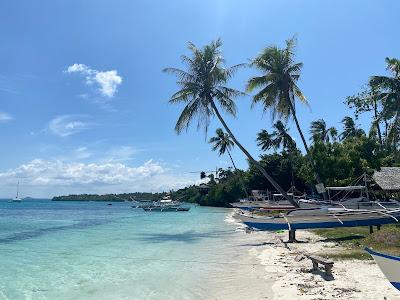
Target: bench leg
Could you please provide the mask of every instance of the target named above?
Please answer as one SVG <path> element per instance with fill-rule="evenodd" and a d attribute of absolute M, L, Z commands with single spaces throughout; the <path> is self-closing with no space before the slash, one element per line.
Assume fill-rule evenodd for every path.
<path fill-rule="evenodd" d="M 318 270 L 318 263 L 314 261 L 313 262 L 312 261 L 313 265 L 312 271 L 314 271 Z"/>
<path fill-rule="evenodd" d="M 377 230 L 380 231 L 381 227 L 381 225 L 377 225 Z"/>
<path fill-rule="evenodd" d="M 371 234 L 373 233 L 373 226 L 369 226 L 370 235 Z"/>
<path fill-rule="evenodd" d="M 325 272 L 328 276 L 332 276 L 332 266 L 330 265 L 326 265 L 325 268 Z"/>

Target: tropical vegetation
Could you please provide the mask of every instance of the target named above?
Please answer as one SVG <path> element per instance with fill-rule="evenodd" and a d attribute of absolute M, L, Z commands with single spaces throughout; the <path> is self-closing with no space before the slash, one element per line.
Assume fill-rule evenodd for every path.
<path fill-rule="evenodd" d="M 192 53 L 191 57 L 183 56 L 182 60 L 187 66 L 187 71 L 171 68 L 164 70 L 176 74 L 180 88 L 170 99 L 170 103 L 175 104 L 181 103 L 185 105 L 175 128 L 179 134 L 197 117 L 197 128 L 203 127 L 207 130 L 213 116 L 216 115 L 226 132 L 217 128 L 216 136 L 210 139 L 212 149 L 221 155 L 228 153 L 234 168 L 220 169 L 217 176 L 210 176 L 207 191 L 201 190 L 195 185 L 175 192 L 175 196 L 203 205 L 226 206 L 242 197 L 252 189 L 263 189 L 285 191 L 294 186 L 298 190 L 316 194 L 315 184 L 322 183 L 326 185 L 349 185 L 363 173 L 370 173 L 384 166 L 400 166 L 400 60 L 392 58 L 386 58 L 387 75 L 376 75 L 366 78 L 367 84 L 358 94 L 347 97 L 344 102 L 353 112 L 355 116 L 343 116 L 341 129 L 329 125 L 322 119 L 315 120 L 309 125 L 310 145 L 308 145 L 300 123 L 300 117 L 296 110 L 296 102 L 308 105 L 306 98 L 298 85 L 303 64 L 295 60 L 296 38 L 286 40 L 286 47 L 268 46 L 247 65 L 258 70 L 260 75 L 250 78 L 246 83 L 246 93 L 256 92 L 252 97 L 251 105 L 261 104 L 264 111 L 269 111 L 274 122 L 272 132 L 262 128 L 255 138 L 261 154 L 257 160 L 238 142 L 217 108 L 217 103 L 223 112 L 235 116 L 236 112 L 235 97 L 244 96 L 243 92 L 224 86 L 242 64 L 229 68 L 225 67 L 220 48 L 222 43 L 218 40 L 200 49 L 190 43 L 189 48 Z M 236 168 L 231 151 L 235 144 L 246 156 L 249 166 L 247 170 L 240 170 Z M 287 124 L 292 118 L 300 137 L 305 153 L 301 151 L 292 136 Z M 367 126 L 361 126 L 356 123 L 363 114 L 373 114 L 369 130 L 364 130 Z"/>

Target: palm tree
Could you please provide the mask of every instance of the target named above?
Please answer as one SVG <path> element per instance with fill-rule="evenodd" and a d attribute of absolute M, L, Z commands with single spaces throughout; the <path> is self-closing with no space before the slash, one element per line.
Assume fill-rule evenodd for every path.
<path fill-rule="evenodd" d="M 283 122 L 279 120 L 273 125 L 274 131 L 270 135 L 266 130 L 262 130 L 258 135 L 257 140 L 257 145 L 260 146 L 263 151 L 273 148 L 276 150 L 282 147 L 284 149 L 290 152 L 296 149 L 296 143 L 288 133 L 289 129 L 285 126 Z"/>
<path fill-rule="evenodd" d="M 349 138 L 359 137 L 366 134 L 365 133 L 363 129 L 357 128 L 357 127 L 352 117 L 347 116 L 343 118 L 342 122 L 344 126 L 344 130 L 343 131 L 340 135 L 341 140 L 345 140 Z"/>
<path fill-rule="evenodd" d="M 262 148 L 261 149 L 262 151 L 266 151 L 270 149 L 271 148 L 275 148 L 274 138 L 273 134 L 268 133 L 267 130 L 263 129 L 257 134 L 257 145 Z"/>
<path fill-rule="evenodd" d="M 237 168 L 232 157 L 230 150 L 234 147 L 234 143 L 231 138 L 229 134 L 225 133 L 221 128 L 217 128 L 219 129 L 216 129 L 216 136 L 210 138 L 209 143 L 212 144 L 212 150 L 214 151 L 218 150 L 220 156 L 226 153 L 228 153 L 229 156 L 233 166 L 237 174 L 240 175 Z M 248 196 L 247 191 L 241 176 L 240 177 L 240 179 L 242 186 L 247 198 Z"/>
<path fill-rule="evenodd" d="M 212 117 L 217 116 L 222 125 L 233 141 L 246 156 L 250 162 L 254 164 L 273 186 L 291 202 L 297 206 L 296 202 L 292 200 L 278 184 L 266 171 L 260 163 L 256 161 L 244 147 L 239 142 L 233 134 L 220 113 L 217 103 L 221 110 L 233 116 L 236 116 L 236 106 L 233 99 L 245 94 L 241 92 L 226 86 L 227 82 L 233 75 L 240 65 L 238 65 L 228 68 L 224 67 L 224 60 L 220 48 L 223 42 L 219 39 L 200 49 L 190 42 L 188 47 L 192 55 L 190 56 L 182 55 L 182 61 L 187 67 L 187 71 L 175 68 L 167 68 L 163 71 L 176 75 L 178 79 L 177 84 L 181 87 L 178 91 L 172 95 L 169 101 L 172 104 L 178 104 L 183 103 L 185 106 L 176 124 L 175 129 L 178 134 L 187 129 L 192 121 L 197 117 L 197 128 L 204 127 L 206 133 Z"/>
<path fill-rule="evenodd" d="M 383 107 L 380 118 L 387 122 L 392 119 L 391 124 L 387 126 L 386 143 L 395 147 L 396 148 L 400 141 L 400 60 L 393 58 L 386 58 L 385 60 L 387 64 L 387 69 L 391 72 L 392 76 L 372 76 L 370 80 L 370 85 L 378 90 L 379 97 L 382 103 Z"/>
<path fill-rule="evenodd" d="M 314 162 L 302 131 L 296 114 L 295 103 L 296 98 L 302 103 L 308 105 L 307 101 L 297 84 L 300 77 L 300 73 L 303 63 L 295 63 L 295 54 L 296 38 L 294 37 L 286 41 L 286 47 L 282 49 L 275 46 L 271 46 L 264 49 L 257 57 L 252 60 L 251 65 L 264 73 L 260 76 L 254 77 L 249 80 L 247 84 L 247 91 L 251 92 L 256 89 L 260 89 L 254 96 L 252 106 L 260 102 L 262 103 L 265 111 L 271 109 L 273 120 L 276 117 L 287 119 L 293 117 L 297 128 L 305 148 L 310 165 L 313 169 L 315 178 L 320 185 L 322 182 L 319 175 L 316 170 Z"/>
<path fill-rule="evenodd" d="M 311 122 L 311 126 L 310 133 L 312 134 L 312 138 L 314 142 L 319 141 L 321 141 L 325 143 L 329 143 L 331 141 L 335 141 L 337 136 L 337 131 L 335 127 L 331 127 L 327 128 L 326 122 L 322 119 L 317 119 L 319 120 L 313 121 Z"/>
<path fill-rule="evenodd" d="M 262 130 L 258 135 L 257 140 L 257 145 L 260 146 L 263 151 L 267 151 L 271 148 L 277 149 L 282 148 L 288 151 L 290 164 L 291 166 L 292 186 L 294 186 L 294 175 L 293 152 L 297 149 L 295 141 L 292 138 L 289 133 L 289 129 L 285 125 L 284 123 L 279 120 L 273 126 L 275 130 L 270 135 L 266 130 Z"/>

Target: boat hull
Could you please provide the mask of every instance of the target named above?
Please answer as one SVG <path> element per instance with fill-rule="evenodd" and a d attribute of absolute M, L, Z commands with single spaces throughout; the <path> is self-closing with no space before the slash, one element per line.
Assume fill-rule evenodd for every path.
<path fill-rule="evenodd" d="M 144 207 L 143 210 L 151 212 L 179 212 L 188 211 L 191 209 L 188 207 Z"/>
<path fill-rule="evenodd" d="M 375 215 L 374 216 L 368 215 L 363 216 L 340 216 L 340 221 L 331 216 L 329 219 L 319 217 L 321 216 L 308 216 L 303 218 L 299 217 L 286 219 L 281 217 L 261 218 L 255 218 L 244 216 L 239 218 L 245 225 L 251 228 L 264 231 L 288 230 L 303 229 L 332 228 L 343 227 L 371 226 L 398 223 L 395 219 L 389 216 Z"/>
<path fill-rule="evenodd" d="M 400 291 L 400 257 L 392 256 L 377 252 L 367 248 L 364 249 L 372 256 L 379 267 L 386 277 L 395 288 Z"/>

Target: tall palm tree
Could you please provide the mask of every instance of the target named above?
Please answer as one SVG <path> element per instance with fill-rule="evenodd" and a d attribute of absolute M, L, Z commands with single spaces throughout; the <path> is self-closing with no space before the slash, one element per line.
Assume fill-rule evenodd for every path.
<path fill-rule="evenodd" d="M 381 118 L 385 120 L 385 122 L 391 120 L 391 123 L 388 127 L 388 131 L 386 135 L 387 144 L 398 148 L 400 141 L 400 60 L 393 58 L 386 58 L 387 68 L 391 73 L 392 76 L 372 76 L 370 79 L 370 85 L 378 89 L 379 97 L 382 103 L 383 107 L 381 114 Z"/>
<path fill-rule="evenodd" d="M 286 41 L 286 47 L 281 49 L 276 46 L 271 46 L 266 48 L 255 58 L 251 61 L 251 65 L 264 73 L 260 76 L 254 77 L 249 80 L 247 84 L 247 91 L 251 92 L 257 89 L 259 90 L 253 98 L 253 105 L 261 102 L 265 110 L 271 109 L 273 119 L 276 117 L 286 119 L 293 117 L 298 131 L 302 140 L 310 165 L 313 170 L 316 181 L 320 184 L 322 182 L 318 173 L 316 170 L 315 165 L 305 138 L 299 123 L 296 112 L 296 98 L 302 103 L 308 105 L 307 101 L 297 84 L 300 77 L 301 68 L 303 64 L 295 62 L 295 54 L 296 38 L 294 37 Z"/>
<path fill-rule="evenodd" d="M 228 68 L 224 67 L 224 60 L 220 48 L 223 42 L 219 39 L 200 49 L 190 42 L 188 47 L 191 52 L 191 56 L 182 55 L 182 61 L 187 67 L 187 71 L 175 68 L 167 68 L 163 71 L 176 75 L 178 79 L 177 84 L 181 87 L 178 91 L 172 95 L 169 101 L 172 104 L 178 104 L 183 103 L 185 106 L 176 124 L 175 129 L 178 134 L 185 130 L 196 117 L 197 119 L 197 128 L 204 127 L 206 132 L 212 117 L 217 116 L 225 130 L 229 134 L 233 141 L 247 157 L 279 192 L 294 205 L 299 206 L 292 198 L 288 197 L 286 193 L 279 185 L 266 171 L 260 163 L 254 159 L 251 155 L 239 142 L 233 134 L 223 118 L 217 106 L 223 111 L 233 116 L 236 116 L 236 106 L 233 99 L 245 94 L 241 92 L 226 86 L 227 82 L 233 75 L 240 65 L 238 65 Z"/>
<path fill-rule="evenodd" d="M 322 119 L 319 119 L 311 122 L 311 125 L 310 132 L 315 143 L 317 141 L 323 141 L 321 142 L 327 143 L 335 140 L 337 136 L 337 132 L 336 128 L 332 127 L 327 128 L 326 122 Z"/>
<path fill-rule="evenodd" d="M 347 116 L 343 118 L 342 122 L 344 127 L 343 131 L 340 135 L 341 140 L 345 140 L 349 138 L 359 137 L 366 134 L 365 133 L 364 130 L 361 129 L 357 127 L 352 117 Z"/>
<path fill-rule="evenodd" d="M 248 196 L 247 191 L 245 187 L 244 183 L 241 177 L 235 164 L 230 151 L 234 146 L 235 145 L 231 138 L 229 134 L 224 132 L 221 128 L 217 128 L 219 129 L 216 129 L 216 136 L 210 138 L 209 143 L 212 144 L 212 150 L 214 151 L 218 150 L 220 156 L 226 153 L 228 153 L 229 156 L 233 166 L 236 172 L 240 177 L 241 184 L 244 191 L 246 195 L 247 198 Z"/>

